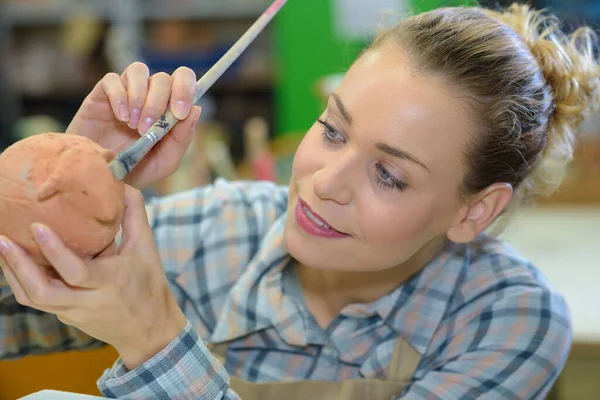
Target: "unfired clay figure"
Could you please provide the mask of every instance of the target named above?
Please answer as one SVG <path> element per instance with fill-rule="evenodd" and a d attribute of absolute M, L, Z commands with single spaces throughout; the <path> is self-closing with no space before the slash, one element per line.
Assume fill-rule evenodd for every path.
<path fill-rule="evenodd" d="M 70 249 L 83 258 L 92 258 L 112 243 L 120 227 L 124 208 L 124 185 L 113 177 L 107 163 L 114 158 L 114 154 L 88 139 L 77 135 L 57 133 L 46 133 L 33 136 L 15 143 L 0 154 L 0 234 L 8 237 L 24 248 L 39 264 L 49 265 L 33 238 L 30 227 L 33 222 L 44 223 L 56 232 Z"/>

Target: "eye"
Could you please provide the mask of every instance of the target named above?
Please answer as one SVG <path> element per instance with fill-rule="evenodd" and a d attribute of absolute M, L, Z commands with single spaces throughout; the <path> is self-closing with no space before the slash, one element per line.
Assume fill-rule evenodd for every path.
<path fill-rule="evenodd" d="M 323 140 L 328 143 L 344 143 L 345 139 L 342 134 L 341 134 L 325 121 L 320 119 L 317 121 L 324 127 L 322 134 Z"/>
<path fill-rule="evenodd" d="M 402 191 L 406 189 L 407 185 L 387 171 L 383 165 L 379 163 L 375 164 L 376 171 L 375 180 L 383 189 L 390 190 L 396 189 Z"/>

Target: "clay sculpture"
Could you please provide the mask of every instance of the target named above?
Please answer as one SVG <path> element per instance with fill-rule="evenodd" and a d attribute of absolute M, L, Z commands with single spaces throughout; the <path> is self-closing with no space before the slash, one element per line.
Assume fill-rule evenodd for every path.
<path fill-rule="evenodd" d="M 35 261 L 43 265 L 49 265 L 36 243 L 31 232 L 31 224 L 37 222 L 46 224 L 60 237 L 69 248 L 82 258 L 92 258 L 113 243 L 122 222 L 124 207 L 124 184 L 114 178 L 107 164 L 116 156 L 112 152 L 84 137 L 72 134 L 54 133 L 43 133 L 18 141 L 0 154 L 0 234 L 8 237 L 27 251 Z"/>

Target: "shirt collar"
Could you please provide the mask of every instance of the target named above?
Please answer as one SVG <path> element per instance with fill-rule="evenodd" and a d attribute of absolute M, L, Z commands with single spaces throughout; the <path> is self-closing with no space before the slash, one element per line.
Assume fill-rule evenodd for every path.
<path fill-rule="evenodd" d="M 290 345 L 306 346 L 308 329 L 305 317 L 298 303 L 283 293 L 282 271 L 293 261 L 282 242 L 286 215 L 277 220 L 262 241 L 258 251 L 231 290 L 222 310 L 216 326 L 211 337 L 212 342 L 223 342 L 232 340 L 269 327 L 275 327 L 282 338 Z M 450 244 L 422 270 L 410 280 L 392 292 L 372 303 L 351 305 L 345 308 L 341 313 L 351 317 L 367 317 L 377 314 L 388 326 L 405 339 L 423 355 L 446 312 L 457 283 L 464 272 L 468 254 L 464 253 L 465 246 Z"/>
<path fill-rule="evenodd" d="M 461 245 L 450 243 L 437 256 L 416 275 L 389 295 L 378 300 L 380 304 L 377 311 L 386 324 L 411 344 L 419 353 L 424 354 L 428 346 L 452 302 L 452 297 L 457 295 L 456 288 L 466 270 L 465 265 L 468 265 L 468 247 Z"/>
<path fill-rule="evenodd" d="M 285 219 L 285 214 L 275 222 L 261 242 L 259 249 L 231 290 L 221 312 L 216 326 L 211 336 L 211 342 L 223 342 L 232 340 L 269 327 L 274 326 L 285 341 L 291 345 L 305 346 L 307 342 L 306 337 L 306 328 L 303 318 L 296 305 L 291 298 L 283 295 L 282 278 L 282 271 L 292 260 L 283 243 L 283 234 Z"/>

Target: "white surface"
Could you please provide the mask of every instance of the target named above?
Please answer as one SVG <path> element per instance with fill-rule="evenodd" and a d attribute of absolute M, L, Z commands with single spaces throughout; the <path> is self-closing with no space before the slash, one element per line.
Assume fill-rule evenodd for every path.
<path fill-rule="evenodd" d="M 71 393 L 59 391 L 49 390 L 45 390 L 38 392 L 34 393 L 20 399 L 21 400 L 81 400 L 104 399 L 101 397 Z"/>
<path fill-rule="evenodd" d="M 559 208 L 541 208 L 519 216 L 508 228 L 503 236 L 526 257 L 547 277 L 553 287 L 563 294 L 570 308 L 573 322 L 574 338 L 575 342 L 592 342 L 600 344 L 600 208 L 577 209 Z"/>

